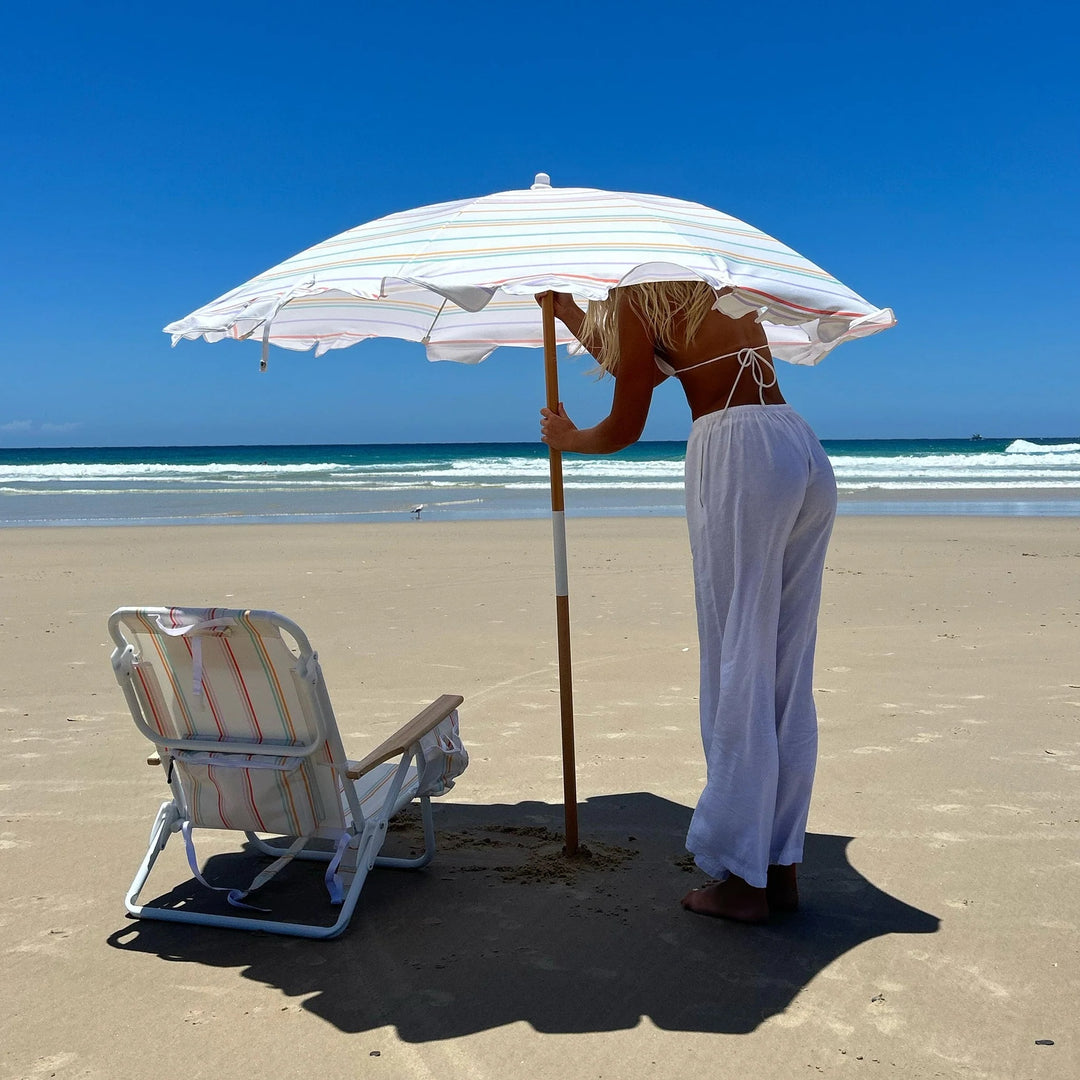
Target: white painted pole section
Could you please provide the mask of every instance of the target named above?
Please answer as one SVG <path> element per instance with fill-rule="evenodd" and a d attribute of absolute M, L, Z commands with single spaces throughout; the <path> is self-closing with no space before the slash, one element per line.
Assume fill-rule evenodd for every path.
<path fill-rule="evenodd" d="M 568 575 L 565 518 L 565 511 L 553 511 L 552 515 L 555 579 L 555 595 L 564 597 L 568 596 Z"/>

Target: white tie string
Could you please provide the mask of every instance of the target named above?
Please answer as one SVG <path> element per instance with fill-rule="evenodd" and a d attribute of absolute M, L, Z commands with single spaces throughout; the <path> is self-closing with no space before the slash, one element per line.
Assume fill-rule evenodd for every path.
<path fill-rule="evenodd" d="M 778 381 L 774 367 L 760 356 L 755 348 L 747 347 L 739 350 L 734 354 L 739 364 L 739 370 L 734 379 L 726 402 L 721 412 L 725 412 L 730 405 L 736 389 L 744 371 L 749 369 L 759 391 L 759 403 L 765 405 L 764 391 L 776 386 Z"/>

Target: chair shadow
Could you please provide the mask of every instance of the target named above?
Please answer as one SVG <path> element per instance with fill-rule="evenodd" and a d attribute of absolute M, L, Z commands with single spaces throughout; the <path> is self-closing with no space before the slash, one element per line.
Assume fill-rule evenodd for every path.
<path fill-rule="evenodd" d="M 524 1020 L 545 1034 L 627 1030 L 648 1016 L 660 1029 L 745 1034 L 787 1007 L 799 991 L 841 954 L 883 933 L 936 933 L 940 920 L 878 889 L 851 866 L 845 852 L 851 837 L 809 834 L 801 876 L 802 910 L 759 927 L 737 925 L 685 913 L 677 901 L 702 878 L 682 848 L 691 809 L 646 792 L 594 797 L 580 808 L 581 838 L 592 857 L 568 861 L 561 853 L 562 806 L 533 802 L 508 805 L 441 804 L 435 808 L 440 851 L 431 865 L 422 871 L 372 871 L 349 929 L 337 940 L 321 942 L 136 919 L 107 939 L 112 947 L 155 954 L 166 960 L 239 968 L 244 976 L 304 999 L 303 1007 L 346 1033 L 393 1025 L 406 1043 L 443 1040 Z M 330 912 L 316 867 L 293 863 L 263 898 L 281 916 L 302 890 Z M 242 855 L 210 858 L 206 875 L 238 877 Z M 155 903 L 191 903 L 202 888 L 188 880 Z M 412 844 L 411 822 L 389 837 L 384 852 Z"/>

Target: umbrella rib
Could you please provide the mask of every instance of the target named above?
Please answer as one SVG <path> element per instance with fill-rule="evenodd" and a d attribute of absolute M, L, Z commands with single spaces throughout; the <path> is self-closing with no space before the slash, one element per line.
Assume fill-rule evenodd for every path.
<path fill-rule="evenodd" d="M 262 338 L 262 348 L 259 372 L 265 372 L 268 366 L 269 344 L 271 325 L 272 318 L 269 315 L 264 322 Z"/>
<path fill-rule="evenodd" d="M 421 340 L 422 344 L 426 345 L 430 343 L 430 337 L 440 316 L 450 298 L 444 297 L 442 302 L 437 311 L 428 329 Z"/>

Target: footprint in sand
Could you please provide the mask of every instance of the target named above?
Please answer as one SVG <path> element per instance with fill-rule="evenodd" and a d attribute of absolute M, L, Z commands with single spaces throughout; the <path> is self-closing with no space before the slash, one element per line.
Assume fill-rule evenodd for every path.
<path fill-rule="evenodd" d="M 13 953 L 38 954 L 40 956 L 61 956 L 66 954 L 62 944 L 75 933 L 74 929 L 62 927 L 55 927 L 38 934 L 34 940 L 25 941 L 8 950 Z"/>
<path fill-rule="evenodd" d="M 60 1070 L 69 1066 L 77 1060 L 77 1055 L 70 1052 L 61 1052 L 46 1057 L 42 1057 L 35 1060 L 28 1075 L 28 1080 L 37 1077 L 48 1077 L 55 1076 Z"/>

